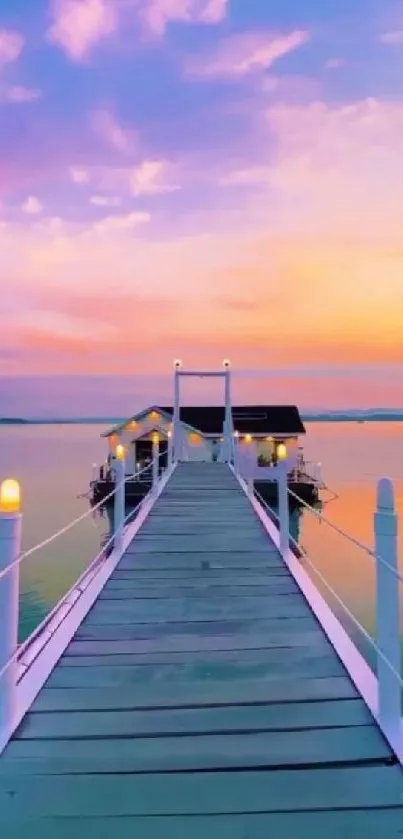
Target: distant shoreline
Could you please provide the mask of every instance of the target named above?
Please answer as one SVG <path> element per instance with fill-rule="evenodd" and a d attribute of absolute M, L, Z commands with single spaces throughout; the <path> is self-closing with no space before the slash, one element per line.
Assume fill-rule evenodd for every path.
<path fill-rule="evenodd" d="M 86 418 L 70 419 L 66 418 L 60 419 L 36 419 L 12 418 L 0 418 L 0 426 L 17 427 L 23 426 L 50 425 L 113 425 L 125 422 L 125 418 Z M 321 422 L 356 423 L 360 424 L 371 422 L 403 422 L 403 412 L 401 413 L 386 413 L 362 415 L 334 414 L 301 414 L 303 422 L 315 423 Z"/>

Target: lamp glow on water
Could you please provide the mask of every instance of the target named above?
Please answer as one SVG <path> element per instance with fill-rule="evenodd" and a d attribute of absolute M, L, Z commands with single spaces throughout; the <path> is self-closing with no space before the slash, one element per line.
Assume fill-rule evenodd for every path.
<path fill-rule="evenodd" d="M 18 513 L 20 509 L 20 484 L 14 479 L 8 479 L 3 481 L 0 488 L 0 513 Z"/>

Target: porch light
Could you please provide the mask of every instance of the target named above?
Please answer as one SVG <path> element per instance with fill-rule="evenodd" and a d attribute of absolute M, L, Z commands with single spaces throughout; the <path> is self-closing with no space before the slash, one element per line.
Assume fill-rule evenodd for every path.
<path fill-rule="evenodd" d="M 120 444 L 119 443 L 116 447 L 115 453 L 116 457 L 118 460 L 122 460 L 124 459 L 125 451 L 124 446 Z"/>
<path fill-rule="evenodd" d="M 172 432 L 169 430 L 168 429 L 167 436 L 169 440 L 172 436 Z"/>
<path fill-rule="evenodd" d="M 247 434 L 246 436 L 245 434 L 244 441 L 247 443 L 251 443 L 252 441 L 252 436 L 251 434 Z"/>
<path fill-rule="evenodd" d="M 156 444 L 159 442 L 159 434 L 156 432 L 155 431 L 152 435 L 152 441 L 155 445 Z"/>
<path fill-rule="evenodd" d="M 231 363 L 229 359 L 224 359 L 223 362 L 223 366 L 225 369 L 229 369 L 231 367 Z"/>
<path fill-rule="evenodd" d="M 182 366 L 182 361 L 180 359 L 176 359 L 174 362 L 174 365 L 175 369 L 180 369 Z"/>
<path fill-rule="evenodd" d="M 20 509 L 20 487 L 18 481 L 11 479 L 7 479 L 1 484 L 0 493 L 0 513 L 18 513 Z"/>
<path fill-rule="evenodd" d="M 287 456 L 287 449 L 284 443 L 280 443 L 277 448 L 277 456 L 279 460 L 286 460 Z"/>
<path fill-rule="evenodd" d="M 233 433 L 234 438 L 238 439 L 240 435 L 239 433 L 240 432 L 236 430 L 235 432 L 234 430 L 234 435 Z"/>

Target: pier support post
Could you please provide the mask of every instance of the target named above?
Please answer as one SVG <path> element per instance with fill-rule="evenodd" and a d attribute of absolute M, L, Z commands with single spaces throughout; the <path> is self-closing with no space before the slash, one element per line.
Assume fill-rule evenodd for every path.
<path fill-rule="evenodd" d="M 278 471 L 278 510 L 280 529 L 280 552 L 282 555 L 289 549 L 289 529 L 290 531 L 289 514 L 288 485 L 287 474 L 287 463 L 284 461 L 279 463 L 277 467 Z"/>
<path fill-rule="evenodd" d="M 123 529 L 125 514 L 125 454 L 123 445 L 118 445 L 116 449 L 116 457 L 114 466 L 115 470 L 115 484 L 114 507 L 114 548 L 120 550 L 122 546 L 123 536 Z"/>
<path fill-rule="evenodd" d="M 157 488 L 159 476 L 159 437 L 155 434 L 152 439 L 152 488 L 154 492 Z"/>
<path fill-rule="evenodd" d="M 395 510 L 394 489 L 392 481 L 387 478 L 380 478 L 377 487 L 377 506 L 374 517 L 376 565 L 376 610 L 377 644 L 382 653 L 396 671 L 400 674 L 399 590 L 398 569 L 398 539 L 397 516 Z M 397 679 L 383 657 L 378 654 L 377 666 L 378 684 L 378 707 L 379 719 L 383 728 L 394 729 L 399 725 L 401 716 L 401 690 Z"/>
<path fill-rule="evenodd" d="M 19 566 L 15 565 L 0 581 L 0 674 L 0 732 L 0 754 L 12 730 L 13 716 L 15 712 L 15 696 L 17 680 L 17 661 L 15 660 L 7 667 L 17 650 L 18 638 L 19 598 Z M 13 565 L 20 553 L 21 535 L 20 493 L 18 482 L 9 480 L 3 482 L 0 491 L 0 573 Z"/>

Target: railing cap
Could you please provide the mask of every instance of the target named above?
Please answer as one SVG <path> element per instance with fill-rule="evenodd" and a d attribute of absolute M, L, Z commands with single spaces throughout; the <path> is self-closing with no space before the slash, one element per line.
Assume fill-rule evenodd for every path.
<path fill-rule="evenodd" d="M 378 511 L 387 511 L 392 512 L 395 508 L 395 495 L 393 482 L 390 478 L 384 477 L 379 479 L 377 486 L 377 507 Z"/>

